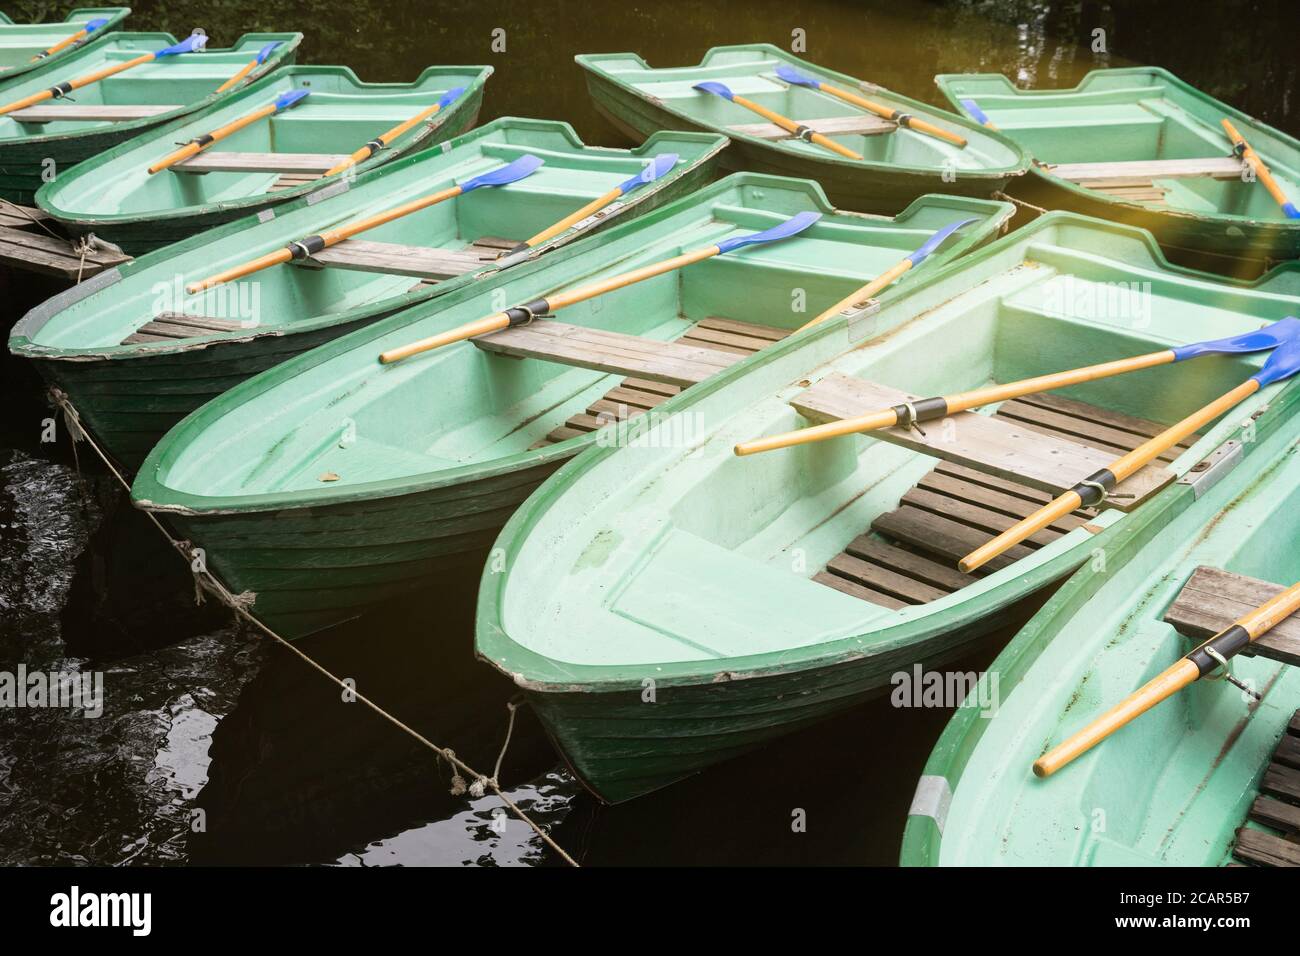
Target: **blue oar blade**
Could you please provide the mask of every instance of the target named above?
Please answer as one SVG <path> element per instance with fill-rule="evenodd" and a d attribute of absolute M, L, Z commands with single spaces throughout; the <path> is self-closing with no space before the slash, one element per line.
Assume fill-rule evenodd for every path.
<path fill-rule="evenodd" d="M 88 33 L 93 32 L 107 24 L 109 19 L 105 18 L 96 18 L 87 22 L 83 28 Z"/>
<path fill-rule="evenodd" d="M 440 109 L 445 109 L 465 92 L 465 87 L 457 87 L 450 89 L 441 96 L 438 101 L 438 105 Z"/>
<path fill-rule="evenodd" d="M 776 226 L 757 233 L 725 239 L 716 244 L 720 255 L 745 246 L 781 240 L 795 235 L 807 229 L 821 218 L 822 213 L 806 211 L 797 214 Z"/>
<path fill-rule="evenodd" d="M 726 85 L 716 82 L 703 82 L 694 84 L 693 88 L 702 91 L 714 94 L 722 97 L 730 101 L 734 98 L 734 94 Z"/>
<path fill-rule="evenodd" d="M 1281 207 L 1288 218 L 1300 218 L 1300 209 L 1297 209 L 1295 203 L 1288 201 Z"/>
<path fill-rule="evenodd" d="M 154 54 L 155 59 L 168 56 L 200 51 L 204 49 L 208 40 L 208 36 L 201 34 L 193 34 L 184 40 L 172 46 L 162 49 Z"/>
<path fill-rule="evenodd" d="M 255 59 L 256 64 L 263 64 L 270 55 L 283 41 L 274 41 L 267 44 L 260 50 Z"/>
<path fill-rule="evenodd" d="M 527 154 L 504 166 L 469 180 L 460 186 L 462 194 L 484 186 L 500 186 L 515 182 L 529 176 L 544 164 L 543 160 L 531 154 Z"/>
<path fill-rule="evenodd" d="M 620 184 L 618 188 L 624 195 L 663 176 L 675 166 L 679 158 L 677 153 L 664 153 L 656 156 L 640 173 Z"/>
<path fill-rule="evenodd" d="M 1260 329 L 1234 336 L 1194 343 L 1173 348 L 1175 362 L 1208 354 L 1230 354 L 1254 352 L 1277 348 L 1288 343 L 1300 341 L 1300 318 L 1288 317 Z"/>
<path fill-rule="evenodd" d="M 964 98 L 959 101 L 970 116 L 983 125 L 988 126 L 990 123 L 989 117 L 983 112 L 973 99 Z"/>
<path fill-rule="evenodd" d="M 917 250 L 907 257 L 912 263 L 914 268 L 930 255 L 950 236 L 965 225 L 977 221 L 977 217 L 971 217 L 948 225 L 937 231 Z"/>
<path fill-rule="evenodd" d="M 1276 347 L 1262 368 L 1252 378 L 1258 382 L 1261 387 L 1289 378 L 1300 372 L 1300 338 L 1290 338 Z"/>
<path fill-rule="evenodd" d="M 788 66 L 782 65 L 776 68 L 776 74 L 783 80 L 794 85 L 802 86 L 814 89 L 820 89 L 821 83 L 817 80 L 801 73 Z"/>
<path fill-rule="evenodd" d="M 288 108 L 294 105 L 309 95 L 311 91 L 306 89 L 295 89 L 281 94 L 272 102 L 277 112 Z"/>

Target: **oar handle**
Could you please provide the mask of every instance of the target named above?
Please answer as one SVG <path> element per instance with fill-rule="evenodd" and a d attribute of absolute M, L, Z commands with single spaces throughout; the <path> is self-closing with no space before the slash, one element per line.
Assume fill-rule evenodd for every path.
<path fill-rule="evenodd" d="M 509 313 L 498 313 L 445 332 L 381 353 L 378 360 L 383 364 L 391 364 L 412 356 L 477 336 L 509 327 L 513 323 Z"/>
<path fill-rule="evenodd" d="M 1262 159 L 1237 130 L 1230 120 L 1225 117 L 1221 121 L 1222 125 L 1241 158 L 1253 167 L 1257 179 L 1262 183 L 1289 218 L 1300 218 L 1300 212 L 1276 180 Z"/>
<path fill-rule="evenodd" d="M 292 257 L 291 251 L 285 247 L 187 286 L 187 293 L 195 294 L 217 285 L 235 280 L 275 265 L 290 261 Z"/>
<path fill-rule="evenodd" d="M 89 28 L 84 28 L 58 42 L 54 45 L 31 58 L 30 63 L 47 57 L 63 50 L 89 35 L 91 31 Z"/>
<path fill-rule="evenodd" d="M 751 100 L 741 96 L 734 96 L 732 101 L 747 108 L 797 137 L 830 150 L 846 158 L 858 160 L 864 159 L 862 155 L 786 117 L 772 111 Z"/>
<path fill-rule="evenodd" d="M 1200 675 L 1198 668 L 1188 658 L 1184 658 L 1150 681 L 1132 695 L 1034 762 L 1033 771 L 1038 777 L 1047 777 L 1075 759 L 1140 715 L 1195 681 Z"/>
<path fill-rule="evenodd" d="M 268 105 L 252 112 L 210 132 L 197 137 L 149 167 L 147 173 L 152 175 L 194 156 L 232 134 L 258 121 L 275 113 L 277 109 L 275 105 Z"/>
<path fill-rule="evenodd" d="M 896 413 L 891 409 L 766 437 L 740 443 L 734 446 L 734 454 L 742 456 L 826 440 L 834 437 L 894 426 L 898 421 Z"/>
<path fill-rule="evenodd" d="M 519 248 L 532 248 L 560 234 L 578 222 L 597 212 L 623 195 L 622 189 L 617 187 L 593 200 L 576 211 L 553 224 L 525 241 Z"/>
<path fill-rule="evenodd" d="M 219 93 L 224 92 L 233 87 L 246 77 L 255 69 L 258 64 L 258 60 L 253 60 L 248 63 L 239 70 L 232 76 L 218 87 L 215 92 Z"/>
<path fill-rule="evenodd" d="M 831 95 L 858 106 L 894 122 L 902 128 L 906 128 L 938 138 L 963 148 L 969 143 L 966 138 L 941 128 L 929 122 L 897 109 L 879 104 L 850 92 L 822 83 L 819 88 Z"/>
<path fill-rule="evenodd" d="M 355 150 L 349 157 L 327 171 L 324 175 L 329 176 L 343 171 L 365 160 L 417 125 L 440 111 L 442 104 L 436 103 L 413 116 Z"/>

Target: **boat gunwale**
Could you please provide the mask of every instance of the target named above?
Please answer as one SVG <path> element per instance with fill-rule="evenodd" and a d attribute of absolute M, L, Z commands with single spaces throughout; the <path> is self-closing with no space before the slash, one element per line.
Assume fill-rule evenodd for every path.
<path fill-rule="evenodd" d="M 413 82 L 369 82 L 360 80 L 351 67 L 338 65 L 292 64 L 265 74 L 252 83 L 243 85 L 229 97 L 208 104 L 188 115 L 178 116 L 162 125 L 146 131 L 78 164 L 64 176 L 42 185 L 35 194 L 36 205 L 62 222 L 88 228 L 177 221 L 210 214 L 229 212 L 257 205 L 281 206 L 339 180 L 338 176 L 320 179 L 274 193 L 261 193 L 199 205 L 173 206 L 148 212 L 85 214 L 62 208 L 50 196 L 81 177 L 98 173 L 102 167 L 139 148 L 145 137 L 169 138 L 179 128 L 244 99 L 249 99 L 287 76 L 310 75 L 337 75 L 356 84 L 356 96 L 361 97 L 370 92 L 418 92 L 438 74 L 479 72 L 460 98 L 448 110 L 439 112 L 435 122 L 426 121 L 415 137 L 402 144 L 377 153 L 355 166 L 354 177 L 439 144 L 426 142 L 477 100 L 475 116 L 481 106 L 481 94 L 495 69 L 489 65 L 437 65 L 426 67 Z"/>
<path fill-rule="evenodd" d="M 855 160 L 827 153 L 826 155 L 783 148 L 780 143 L 762 139 L 746 133 L 715 126 L 629 84 L 597 65 L 596 61 L 612 57 L 632 57 L 648 71 L 705 67 L 714 54 L 722 51 L 745 50 L 768 51 L 776 58 L 816 74 L 834 77 L 856 90 L 876 90 L 903 105 L 913 114 L 956 125 L 967 131 L 993 140 L 1019 157 L 1018 162 L 1008 165 L 957 170 L 962 179 L 1001 181 L 1025 175 L 1032 164 L 1028 152 L 1019 144 L 999 132 L 990 129 L 959 113 L 911 98 L 892 90 L 800 58 L 771 43 L 717 45 L 708 49 L 697 64 L 679 67 L 653 67 L 640 55 L 633 52 L 574 55 L 575 62 L 589 74 L 631 94 L 648 104 L 695 126 L 713 129 L 749 147 L 774 150 L 781 154 L 850 171 L 867 171 L 891 175 L 932 176 L 945 170 L 942 164 L 916 166 L 881 160 Z"/>
<path fill-rule="evenodd" d="M 98 43 L 113 33 L 119 31 L 122 24 L 133 11 L 131 7 L 78 7 L 71 10 L 63 20 L 20 23 L 14 21 L 1 10 L 0 31 L 5 26 L 46 26 L 51 27 L 84 23 L 96 16 L 89 16 L 81 20 L 72 20 L 78 14 L 105 16 L 112 12 L 108 22 L 93 35 L 74 45 L 42 59 L 24 64 L 20 64 L 9 70 L 0 71 L 0 85 L 29 74 L 51 62 L 66 62 L 72 54 Z"/>
<path fill-rule="evenodd" d="M 415 494 L 543 466 L 575 455 L 597 442 L 596 432 L 537 449 L 522 451 L 486 462 L 469 463 L 456 468 L 361 483 L 351 486 L 213 497 L 177 491 L 157 480 L 171 446 L 202 429 L 207 419 L 221 416 L 224 404 L 240 405 L 292 378 L 296 374 L 390 332 L 400 321 L 407 325 L 422 318 L 393 315 L 280 364 L 234 387 L 183 419 L 151 451 L 137 473 L 132 490 L 133 502 L 144 510 L 197 517 L 303 509 Z M 945 207 L 968 211 L 988 208 L 987 226 L 954 248 L 952 259 L 991 238 L 1015 212 L 1013 204 L 948 195 L 927 195 L 916 200 L 895 217 L 838 210 L 831 205 L 820 185 L 814 181 L 756 173 L 734 173 L 652 212 L 602 233 L 602 242 L 612 243 L 638 228 L 644 228 L 695 207 L 717 195 L 749 185 L 805 192 L 814 209 L 877 222 L 902 222 L 926 208 Z M 800 343 L 835 332 L 847 320 L 838 318 L 785 338 L 681 393 L 707 395 L 754 361 L 772 361 Z M 472 296 L 488 294 L 493 286 L 480 283 L 459 289 L 438 300 L 432 308 L 443 311 Z M 587 251 L 585 242 L 572 242 L 564 251 L 572 257 Z M 679 394 L 658 407 L 669 414 L 680 400 Z M 527 265 L 536 272 L 551 263 L 534 259 Z M 522 264 L 509 270 L 513 279 L 523 277 Z"/>

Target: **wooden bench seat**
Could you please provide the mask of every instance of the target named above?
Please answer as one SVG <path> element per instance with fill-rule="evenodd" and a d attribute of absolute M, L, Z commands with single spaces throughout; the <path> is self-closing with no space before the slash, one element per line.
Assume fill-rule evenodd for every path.
<path fill-rule="evenodd" d="M 181 108 L 182 104 L 138 105 L 81 105 L 70 103 L 66 105 L 41 105 L 24 108 L 8 114 L 11 118 L 24 123 L 42 123 L 60 121 L 94 121 L 121 122 L 161 115 Z"/>
<path fill-rule="evenodd" d="M 893 132 L 897 124 L 874 115 L 865 113 L 857 115 L 794 121 L 818 133 L 829 136 L 854 134 L 861 135 L 876 135 Z M 770 123 L 729 125 L 727 130 L 761 139 L 774 141 L 794 138 L 793 134 L 781 127 Z"/>
<path fill-rule="evenodd" d="M 627 421 L 653 409 L 681 391 L 681 386 L 630 376 L 594 402 L 582 413 L 572 416 L 561 426 L 554 429 L 533 447 L 542 447 L 592 432 L 615 422 Z M 721 317 L 709 317 L 698 322 L 676 341 L 743 355 L 749 355 L 789 335 L 789 331 Z"/>
<path fill-rule="evenodd" d="M 193 338 L 253 327 L 239 321 L 169 312 L 159 314 L 153 319 L 122 340 L 122 344 L 135 344 Z"/>
<path fill-rule="evenodd" d="M 1162 617 L 1184 635 L 1199 643 L 1231 625 L 1235 620 L 1254 608 L 1258 607 L 1291 584 L 1282 585 L 1236 574 L 1208 566 L 1199 566 Z M 1267 658 L 1300 667 L 1300 615 L 1293 615 L 1245 647 L 1240 654 Z"/>
<path fill-rule="evenodd" d="M 1046 166 L 1048 172 L 1061 178 L 1080 183 L 1128 185 L 1150 182 L 1155 179 L 1206 177 L 1218 179 L 1231 179 L 1240 178 L 1243 166 L 1242 160 L 1229 156 L 1187 159 L 1077 163 Z"/>
<path fill-rule="evenodd" d="M 347 158 L 347 154 L 255 152 L 204 151 L 169 168 L 176 172 L 201 173 L 216 171 L 279 173 L 303 176 L 314 173 L 307 180 L 316 178 Z"/>
<path fill-rule="evenodd" d="M 1271 867 L 1300 867 L 1300 711 L 1296 711 L 1285 729 L 1259 784 L 1259 793 L 1248 812 L 1248 819 L 1264 829 L 1242 827 L 1237 830 L 1232 856 L 1243 863 Z"/>
<path fill-rule="evenodd" d="M 971 574 L 957 571 L 956 561 L 1050 500 L 1055 494 L 1010 475 L 998 474 L 957 461 L 943 460 L 900 499 L 897 507 L 880 515 L 812 580 L 891 610 L 936 599 L 1002 568 L 1079 527 L 1089 528 L 1096 510 L 1080 508 Z M 1017 429 L 1027 429 L 1117 458 L 1163 428 L 1158 424 L 1048 393 L 1004 403 L 990 421 Z M 921 425 L 936 438 L 942 422 Z M 918 450 L 938 457 L 938 452 L 917 445 Z M 917 589 L 910 581 L 926 585 L 931 590 Z"/>
<path fill-rule="evenodd" d="M 301 268 L 330 268 L 408 276 L 437 281 L 474 271 L 500 254 L 495 250 L 470 246 L 463 249 L 445 249 L 359 239 L 347 239 L 296 263 Z"/>

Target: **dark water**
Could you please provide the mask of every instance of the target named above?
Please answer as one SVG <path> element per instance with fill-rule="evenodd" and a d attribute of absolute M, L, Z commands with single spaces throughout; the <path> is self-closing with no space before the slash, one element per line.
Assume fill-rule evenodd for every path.
<path fill-rule="evenodd" d="M 4 354 L 0 373 L 0 670 L 104 671 L 108 698 L 103 716 L 91 720 L 60 709 L 0 710 L 0 863 L 135 863 L 544 864 L 556 862 L 520 821 L 500 816 L 499 800 L 450 796 L 448 771 L 426 751 L 283 650 L 240 628 L 218 606 L 196 606 L 188 571 L 88 452 L 40 441 L 48 410 L 35 372 Z M 568 118 L 589 143 L 619 144 L 590 108 L 574 53 L 636 49 L 653 64 L 694 63 L 709 46 L 758 40 L 789 44 L 794 29 L 805 31 L 808 58 L 936 103 L 932 74 L 965 70 L 1005 71 L 1035 85 L 1072 85 L 1091 68 L 1153 62 L 1293 133 L 1298 124 L 1292 2 L 1192 4 L 1154 0 L 1124 3 L 648 3 L 631 5 L 404 2 L 314 8 L 276 0 L 135 3 L 132 27 L 184 33 L 201 25 L 221 44 L 248 30 L 304 29 L 301 61 L 350 63 L 365 80 L 410 80 L 427 62 L 491 63 L 484 119 L 510 114 Z M 626 807 L 600 808 L 563 772 L 536 720 L 522 709 L 499 777 L 518 801 L 584 864 L 894 863 L 915 779 L 949 714 L 941 710 L 899 710 L 880 700 Z M 488 771 L 502 743 L 513 686 L 471 656 L 476 567 L 433 585 L 424 602 L 311 638 L 300 647 L 423 734 Z M 59 287 L 0 270 L 0 295 L 8 323 Z M 1015 626 L 982 642 L 957 669 L 982 670 Z M 18 20 L 48 5 L 19 2 L 8 10 Z M 1107 54 L 1089 49 L 1095 28 L 1106 30 Z M 505 29 L 506 53 L 491 53 L 492 30 Z M 806 811 L 807 832 L 792 833 L 791 813 Z"/>

